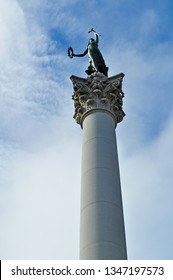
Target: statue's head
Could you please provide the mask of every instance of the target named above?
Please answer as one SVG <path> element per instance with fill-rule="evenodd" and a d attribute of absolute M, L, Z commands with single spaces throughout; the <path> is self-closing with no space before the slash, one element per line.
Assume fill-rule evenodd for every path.
<path fill-rule="evenodd" d="M 95 41 L 92 37 L 90 40 L 89 38 L 88 45 L 89 45 L 96 42 Z"/>

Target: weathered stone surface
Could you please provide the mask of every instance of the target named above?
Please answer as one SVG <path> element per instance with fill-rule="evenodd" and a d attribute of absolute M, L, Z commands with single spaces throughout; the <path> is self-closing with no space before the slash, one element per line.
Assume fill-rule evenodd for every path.
<path fill-rule="evenodd" d="M 77 123 L 82 126 L 83 120 L 86 116 L 91 110 L 105 110 L 112 114 L 115 120 L 115 123 L 121 122 L 125 114 L 122 108 L 123 103 L 122 98 L 123 100 L 124 95 L 122 91 L 122 81 L 124 76 L 123 72 L 115 76 L 109 77 L 109 78 L 101 73 L 97 72 L 85 78 L 78 77 L 73 75 L 70 78 L 73 83 L 74 93 L 72 97 L 74 101 L 75 112 L 74 117 Z"/>

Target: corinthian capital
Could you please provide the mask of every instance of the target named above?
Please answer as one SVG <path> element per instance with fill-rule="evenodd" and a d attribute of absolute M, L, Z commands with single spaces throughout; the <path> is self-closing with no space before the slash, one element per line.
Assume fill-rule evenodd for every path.
<path fill-rule="evenodd" d="M 74 91 L 72 98 L 74 101 L 75 114 L 74 115 L 76 122 L 82 126 L 83 119 L 90 113 L 94 111 L 106 111 L 112 115 L 115 120 L 116 124 L 122 121 L 125 114 L 122 108 L 123 103 L 122 98 L 123 100 L 124 95 L 122 91 L 122 82 L 124 75 L 123 73 L 110 77 L 109 78 L 99 72 L 95 72 L 95 73 L 87 77 L 86 79 L 72 75 L 70 78 L 72 80 Z"/>

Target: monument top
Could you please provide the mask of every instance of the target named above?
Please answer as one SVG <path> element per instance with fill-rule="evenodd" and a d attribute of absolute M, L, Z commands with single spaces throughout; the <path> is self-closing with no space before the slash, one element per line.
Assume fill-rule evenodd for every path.
<path fill-rule="evenodd" d="M 108 76 L 108 66 L 107 68 L 103 57 L 98 47 L 99 39 L 99 35 L 92 27 L 91 30 L 88 31 L 88 33 L 93 32 L 95 36 L 95 39 L 91 38 L 89 39 L 88 44 L 86 49 L 83 53 L 79 54 L 75 54 L 72 47 L 69 47 L 68 50 L 68 55 L 70 58 L 77 57 L 82 57 L 88 54 L 89 58 L 89 64 L 88 68 L 85 72 L 89 75 L 90 75 L 96 72 L 99 72 L 105 75 L 106 76 Z"/>

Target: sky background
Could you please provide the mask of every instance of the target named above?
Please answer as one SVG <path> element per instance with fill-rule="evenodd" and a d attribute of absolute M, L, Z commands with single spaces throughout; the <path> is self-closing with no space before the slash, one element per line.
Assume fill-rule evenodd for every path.
<path fill-rule="evenodd" d="M 73 118 L 74 111 L 71 97 L 73 93 L 72 82 L 68 79 L 72 74 L 86 78 L 85 70 L 88 65 L 88 57 L 68 59 L 67 48 L 71 45 L 76 53 L 82 53 L 86 48 L 88 40 L 92 35 L 87 32 L 92 27 L 101 34 L 99 47 L 109 68 L 109 76 L 115 75 L 121 72 L 125 74 L 123 85 L 125 118 L 117 127 L 117 136 L 123 199 L 128 255 L 128 259 L 173 259 L 173 123 L 173 4 L 172 0 L 60 0 L 0 0 L 0 146 L 0 259 L 79 259 L 80 168 L 81 160 L 82 131 Z"/>

